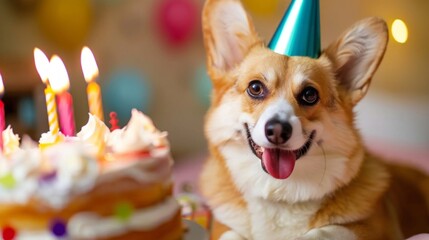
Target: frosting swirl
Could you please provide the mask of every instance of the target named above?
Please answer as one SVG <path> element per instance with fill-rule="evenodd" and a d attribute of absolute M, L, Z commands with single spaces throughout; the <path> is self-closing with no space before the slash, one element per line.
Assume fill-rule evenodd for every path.
<path fill-rule="evenodd" d="M 57 143 L 62 142 L 65 138 L 65 136 L 60 132 L 56 135 L 55 135 L 50 131 L 46 133 L 44 133 L 42 134 L 40 139 L 39 140 L 40 147 L 43 149 L 47 147 L 55 145 Z"/>
<path fill-rule="evenodd" d="M 8 157 L 10 157 L 15 151 L 19 149 L 19 144 L 20 139 L 18 135 L 16 134 L 14 134 L 13 130 L 10 125 L 2 132 L 3 144 L 3 154 Z"/>
<path fill-rule="evenodd" d="M 86 125 L 82 127 L 81 132 L 77 133 L 77 137 L 82 141 L 90 145 L 94 150 L 97 154 L 102 154 L 104 151 L 106 143 L 106 141 L 110 132 L 107 126 L 99 119 L 93 115 L 89 113 L 89 119 Z"/>
<path fill-rule="evenodd" d="M 140 151 L 149 151 L 155 148 L 163 146 L 168 146 L 167 136 L 167 132 L 161 132 L 157 129 L 155 127 L 151 119 L 138 110 L 133 109 L 131 118 L 129 122 L 125 128 L 113 131 L 108 138 L 107 144 L 114 153 L 126 153 Z"/>

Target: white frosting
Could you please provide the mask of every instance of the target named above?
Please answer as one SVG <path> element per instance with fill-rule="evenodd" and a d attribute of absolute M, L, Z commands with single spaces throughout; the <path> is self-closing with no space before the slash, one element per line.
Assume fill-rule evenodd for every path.
<path fill-rule="evenodd" d="M 81 132 L 77 133 L 77 137 L 82 141 L 89 144 L 92 148 L 94 148 L 95 153 L 101 154 L 104 150 L 106 141 L 110 132 L 110 131 L 106 125 L 99 119 L 93 115 L 89 113 L 89 119 L 86 125 L 82 127 Z"/>
<path fill-rule="evenodd" d="M 0 178 L 11 173 L 17 184 L 11 188 L 6 188 L 0 185 L 0 202 L 20 203 L 25 204 L 32 197 L 40 200 L 50 207 L 58 209 L 62 208 L 72 197 L 89 191 L 96 185 L 109 183 L 124 177 L 130 178 L 142 184 L 157 182 L 161 182 L 165 184 L 170 184 L 171 170 L 170 166 L 172 161 L 168 150 L 158 151 L 157 157 L 149 157 L 130 162 L 123 164 L 119 159 L 117 167 L 106 168 L 103 174 L 100 174 L 100 167 L 98 161 L 85 145 L 79 142 L 65 142 L 55 145 L 49 148 L 42 153 L 35 145 L 29 144 L 13 154 L 11 159 L 0 159 Z M 41 181 L 42 176 L 50 173 L 55 170 L 55 176 L 51 179 L 47 181 Z"/>
<path fill-rule="evenodd" d="M 50 144 L 54 144 L 58 142 L 58 140 L 62 140 L 66 137 L 60 132 L 59 131 L 58 135 L 55 135 L 50 131 L 46 133 L 44 133 L 42 134 L 40 140 L 39 138 L 39 143 L 41 144 L 45 144 L 49 145 Z"/>
<path fill-rule="evenodd" d="M 114 153 L 127 153 L 147 150 L 151 150 L 157 147 L 164 146 L 168 146 L 168 143 L 166 139 L 168 133 L 164 132 L 161 132 L 155 128 L 153 123 L 150 118 L 145 115 L 141 112 L 133 108 L 131 118 L 127 126 L 122 129 L 114 130 L 110 135 L 108 139 L 107 144 Z"/>
<path fill-rule="evenodd" d="M 59 239 L 50 232 L 48 231 L 29 231 L 21 230 L 17 233 L 20 234 L 14 239 L 19 240 L 59 240 Z M 68 238 L 60 238 L 60 240 L 69 240 L 68 239 Z"/>
<path fill-rule="evenodd" d="M 20 139 L 18 135 L 14 133 L 10 125 L 2 132 L 3 144 L 3 154 L 7 156 L 9 156 L 19 149 L 19 143 Z"/>
<path fill-rule="evenodd" d="M 27 149 L 26 148 L 17 150 L 9 159 L 1 158 L 0 161 L 0 178 L 7 176 L 12 176 L 16 185 L 10 188 L 0 184 L 0 202 L 22 203 L 23 204 L 27 202 L 31 196 L 35 194 L 38 188 L 37 173 L 39 170 L 41 163 L 41 155 L 39 149 L 35 147 Z"/>
<path fill-rule="evenodd" d="M 84 239 L 96 239 L 117 236 L 125 233 L 129 231 L 143 231 L 153 229 L 167 222 L 176 214 L 180 207 L 176 200 L 173 198 L 168 198 L 167 200 L 157 205 L 135 211 L 128 221 L 121 221 L 114 217 L 101 217 L 94 213 L 80 213 L 72 217 L 69 222 L 67 227 L 68 233 L 71 238 Z"/>
<path fill-rule="evenodd" d="M 172 160 L 167 149 L 163 154 L 156 157 L 150 157 L 127 163 L 123 163 L 119 162 L 118 164 L 113 163 L 114 165 L 106 169 L 104 173 L 100 175 L 98 181 L 97 179 L 97 184 L 101 184 L 106 182 L 113 181 L 124 176 L 128 177 L 140 183 L 145 183 L 162 182 L 163 180 L 170 181 L 171 173 L 171 168 Z"/>
<path fill-rule="evenodd" d="M 45 152 L 48 162 L 56 172 L 56 177 L 50 181 L 46 181 L 38 191 L 38 195 L 52 207 L 57 208 L 61 208 L 70 200 L 70 196 L 86 192 L 92 189 L 98 176 L 99 170 L 99 165 L 96 158 L 85 147 L 82 143 L 74 142 L 64 142 L 56 145 L 46 150 Z"/>
<path fill-rule="evenodd" d="M 12 175 L 14 186 L 5 186 L 0 183 L 0 202 L 4 202 L 25 204 L 32 198 L 37 199 L 53 208 L 61 208 L 69 201 L 71 196 L 88 191 L 93 187 L 99 172 L 97 160 L 91 155 L 86 152 L 82 144 L 74 142 L 75 143 L 62 143 L 51 147 L 42 153 L 36 145 L 30 144 L 25 144 L 22 149 L 17 150 L 9 159 L 0 159 L 0 178 Z M 43 176 L 55 171 L 55 177 L 47 181 L 42 180 Z"/>

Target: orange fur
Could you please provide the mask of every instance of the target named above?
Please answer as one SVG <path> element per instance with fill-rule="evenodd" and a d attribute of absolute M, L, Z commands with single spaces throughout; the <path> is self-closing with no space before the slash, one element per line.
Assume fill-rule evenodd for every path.
<path fill-rule="evenodd" d="M 205 170 L 203 170 L 203 174 L 201 176 L 201 183 L 204 185 L 211 186 L 208 188 L 202 187 L 202 193 L 209 199 L 209 204 L 214 205 L 219 205 L 224 203 L 228 203 L 233 205 L 238 208 L 246 208 L 246 204 L 238 191 L 233 183 L 229 174 L 224 174 L 228 172 L 223 159 L 221 155 L 214 149 L 213 150 L 215 156 L 209 159 L 205 165 Z"/>

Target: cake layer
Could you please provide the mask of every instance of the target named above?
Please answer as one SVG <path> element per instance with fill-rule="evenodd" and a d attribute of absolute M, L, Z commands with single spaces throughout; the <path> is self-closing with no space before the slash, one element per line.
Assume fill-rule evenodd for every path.
<path fill-rule="evenodd" d="M 0 205 L 0 226 L 10 225 L 31 230 L 45 229 L 52 220 L 58 218 L 66 221 L 77 212 L 94 212 L 101 216 L 105 216 L 112 215 L 118 203 L 126 202 L 135 208 L 143 208 L 161 202 L 169 196 L 171 196 L 172 190 L 172 185 L 157 184 L 141 189 L 132 189 L 126 190 L 119 188 L 113 188 L 117 192 L 103 195 L 104 193 L 83 195 L 72 202 L 65 208 L 59 211 L 41 208 L 39 203 L 35 202 L 24 206 L 20 205 Z"/>
<path fill-rule="evenodd" d="M 117 204 L 120 203 L 125 202 L 131 205 L 135 208 L 143 208 L 161 202 L 172 194 L 172 187 L 171 183 L 154 183 L 148 186 L 143 187 L 138 185 L 125 184 L 128 179 L 123 179 L 122 181 L 116 182 L 110 186 L 106 186 L 102 187 L 109 192 L 105 192 L 100 190 L 94 193 L 90 192 L 74 200 L 59 213 L 65 218 L 69 218 L 76 212 L 88 211 L 97 213 L 99 215 L 104 216 L 111 215 Z"/>
<path fill-rule="evenodd" d="M 172 232 L 171 237 L 176 236 L 176 233 L 181 235 L 182 227 L 180 213 L 180 206 L 174 198 L 170 197 L 161 203 L 141 209 L 135 210 L 133 214 L 126 220 L 122 221 L 112 216 L 104 217 L 91 212 L 83 213 L 79 213 L 70 219 L 68 226 L 69 235 L 74 239 L 90 240 L 91 239 L 131 239 L 123 236 L 130 234 L 129 236 L 139 236 L 139 239 L 179 239 L 177 238 L 170 238 L 169 232 Z M 164 236 L 169 236 L 168 238 L 164 238 Z"/>
<path fill-rule="evenodd" d="M 181 221 L 180 206 L 174 198 L 170 197 L 164 201 L 155 205 L 136 210 L 132 214 L 129 219 L 121 220 L 116 217 L 110 216 L 101 216 L 93 212 L 84 212 L 78 213 L 69 220 L 67 227 L 68 237 L 61 239 L 97 240 L 95 239 L 110 240 L 131 239 L 139 240 L 143 239 L 154 240 L 179 240 L 183 234 L 183 230 Z M 31 228 L 25 227 L 18 230 L 18 234 L 15 239 L 18 240 L 57 240 L 49 231 L 37 230 L 31 230 Z M 38 221 L 34 217 L 32 221 Z"/>
<path fill-rule="evenodd" d="M 130 162 L 123 163 L 112 168 L 105 168 L 102 174 L 96 178 L 92 188 L 88 192 L 80 193 L 70 193 L 70 195 L 62 196 L 52 192 L 52 198 L 62 199 L 60 200 L 50 200 L 54 202 L 65 202 L 67 203 L 60 208 L 54 207 L 44 198 L 34 197 L 28 200 L 26 204 L 0 203 L 0 226 L 11 225 L 21 229 L 26 229 L 34 231 L 45 229 L 53 219 L 61 219 L 66 222 L 74 215 L 79 212 L 92 212 L 102 216 L 108 216 L 113 215 L 116 207 L 120 203 L 126 203 L 137 209 L 144 208 L 161 202 L 172 195 L 172 184 L 170 178 L 170 171 L 171 158 L 166 150 L 163 154 L 156 157 L 151 157 Z"/>
<path fill-rule="evenodd" d="M 181 240 L 185 231 L 182 224 L 182 219 L 179 211 L 170 221 L 150 231 L 131 231 L 125 234 L 120 236 L 103 239 L 104 240 L 144 240 Z"/>

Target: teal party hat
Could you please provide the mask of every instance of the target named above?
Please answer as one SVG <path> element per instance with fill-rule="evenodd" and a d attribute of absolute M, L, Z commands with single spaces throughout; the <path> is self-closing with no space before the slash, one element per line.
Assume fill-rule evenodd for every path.
<path fill-rule="evenodd" d="M 273 37 L 268 46 L 272 50 L 277 53 L 289 56 L 305 56 L 313 58 L 318 58 L 321 52 L 320 23 L 319 0 L 293 0 L 282 19 Z"/>

